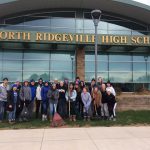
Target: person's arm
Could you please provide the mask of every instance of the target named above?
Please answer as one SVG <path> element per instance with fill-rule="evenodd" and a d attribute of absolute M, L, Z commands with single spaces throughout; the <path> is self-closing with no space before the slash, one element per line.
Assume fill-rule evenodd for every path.
<path fill-rule="evenodd" d="M 44 98 L 44 87 L 42 87 L 41 90 L 41 97 L 43 101 Z"/>
<path fill-rule="evenodd" d="M 47 97 L 48 98 L 50 99 L 51 97 L 51 92 L 52 91 L 48 90 Z"/>
<path fill-rule="evenodd" d="M 68 90 L 65 94 L 66 101 L 68 101 Z"/>
<path fill-rule="evenodd" d="M 59 98 L 59 91 L 57 90 L 56 92 L 55 99 L 58 100 Z"/>
<path fill-rule="evenodd" d="M 20 91 L 20 94 L 19 95 L 21 100 L 25 100 L 23 98 L 23 86 Z"/>
<path fill-rule="evenodd" d="M 92 99 L 90 93 L 88 93 L 88 100 L 86 105 L 89 107 L 91 103 Z"/>
<path fill-rule="evenodd" d="M 84 100 L 83 96 L 84 96 L 82 92 L 81 94 L 81 98 L 85 108 L 86 104 L 86 102 Z"/>

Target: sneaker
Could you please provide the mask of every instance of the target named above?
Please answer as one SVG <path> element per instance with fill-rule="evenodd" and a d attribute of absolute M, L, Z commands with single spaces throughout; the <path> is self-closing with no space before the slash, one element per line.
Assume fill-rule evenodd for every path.
<path fill-rule="evenodd" d="M 113 121 L 116 121 L 116 118 L 113 118 Z"/>
<path fill-rule="evenodd" d="M 45 121 L 45 115 L 42 115 L 42 121 Z"/>

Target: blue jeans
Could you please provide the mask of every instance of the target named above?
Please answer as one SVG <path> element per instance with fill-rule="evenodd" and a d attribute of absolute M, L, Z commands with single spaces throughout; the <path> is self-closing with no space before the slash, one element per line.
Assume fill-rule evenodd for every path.
<path fill-rule="evenodd" d="M 49 103 L 50 115 L 52 117 L 56 111 L 55 109 L 57 109 L 57 104 L 51 103 Z"/>
<path fill-rule="evenodd" d="M 16 119 L 16 104 L 14 104 L 14 110 L 8 113 L 8 120 L 11 121 Z"/>
<path fill-rule="evenodd" d="M 43 101 L 42 104 L 43 110 L 43 114 L 46 115 L 47 115 L 48 103 L 47 101 Z"/>
<path fill-rule="evenodd" d="M 5 104 L 5 102 L 1 101 L 0 102 L 0 121 L 2 121 L 4 117 Z"/>

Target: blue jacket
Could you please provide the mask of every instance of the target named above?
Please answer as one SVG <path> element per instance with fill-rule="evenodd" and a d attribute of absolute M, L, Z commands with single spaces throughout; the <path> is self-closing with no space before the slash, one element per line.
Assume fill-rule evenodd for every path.
<path fill-rule="evenodd" d="M 47 95 L 48 91 L 50 88 L 49 86 L 44 86 L 43 88 L 42 86 L 41 93 L 42 101 L 47 101 L 48 99 Z"/>
<path fill-rule="evenodd" d="M 34 86 L 30 85 L 32 98 L 32 100 L 33 102 L 36 96 L 36 86 Z"/>

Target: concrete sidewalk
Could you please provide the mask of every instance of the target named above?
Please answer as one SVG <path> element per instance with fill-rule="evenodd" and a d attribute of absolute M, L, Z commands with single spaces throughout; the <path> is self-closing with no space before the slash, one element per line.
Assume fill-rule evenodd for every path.
<path fill-rule="evenodd" d="M 41 129 L 19 130 L 0 130 L 0 150 L 150 150 L 150 127 L 98 127 L 92 128 L 94 127 L 90 128 L 70 128 L 48 129 Z"/>

